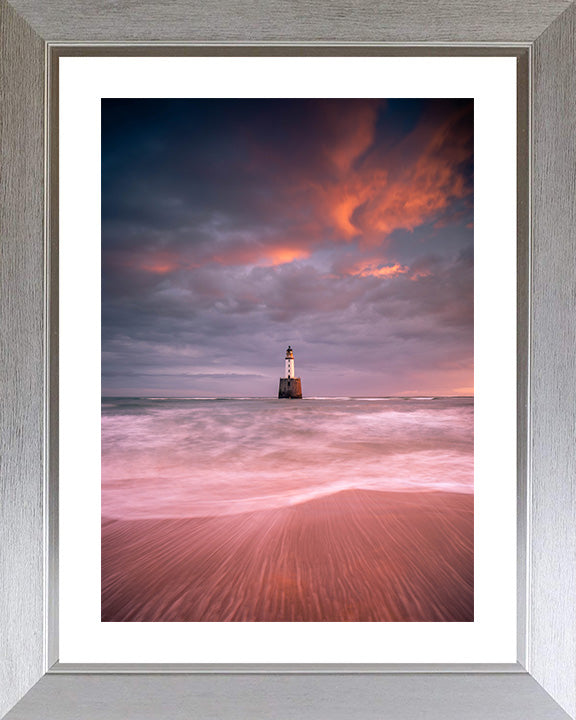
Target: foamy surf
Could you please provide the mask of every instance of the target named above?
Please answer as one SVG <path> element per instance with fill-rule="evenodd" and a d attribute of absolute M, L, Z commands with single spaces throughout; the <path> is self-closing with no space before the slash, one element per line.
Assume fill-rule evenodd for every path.
<path fill-rule="evenodd" d="M 317 399 L 306 402 L 265 399 L 204 401 L 187 399 L 168 399 L 107 398 L 102 407 L 102 510 L 104 517 L 130 519 L 192 517 L 235 514 L 290 505 L 349 489 L 365 489 L 396 492 L 417 491 L 473 492 L 473 400 L 458 398 L 448 399 L 375 402 L 371 399 Z"/>

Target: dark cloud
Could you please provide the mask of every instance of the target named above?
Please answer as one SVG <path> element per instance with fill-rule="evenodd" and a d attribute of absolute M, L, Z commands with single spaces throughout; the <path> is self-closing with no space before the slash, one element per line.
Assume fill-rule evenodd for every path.
<path fill-rule="evenodd" d="M 104 100 L 102 108 L 102 228 L 102 366 L 104 394 L 237 395 L 274 395 L 286 344 L 292 343 L 307 394 L 461 393 L 472 388 L 473 366 L 472 103 L 467 101 L 318 101 Z"/>

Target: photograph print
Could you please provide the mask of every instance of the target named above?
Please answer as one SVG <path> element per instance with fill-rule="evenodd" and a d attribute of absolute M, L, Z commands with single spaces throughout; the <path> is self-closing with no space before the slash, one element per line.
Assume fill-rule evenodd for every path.
<path fill-rule="evenodd" d="M 103 622 L 472 622 L 474 618 L 474 381 L 473 101 L 469 99 L 102 99 L 102 419 L 101 618 Z"/>

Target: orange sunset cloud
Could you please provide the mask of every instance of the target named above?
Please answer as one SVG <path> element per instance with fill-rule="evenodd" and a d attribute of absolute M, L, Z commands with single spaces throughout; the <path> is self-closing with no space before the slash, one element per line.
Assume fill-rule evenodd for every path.
<path fill-rule="evenodd" d="M 450 132 L 452 121 L 443 124 L 428 142 L 414 161 L 403 166 L 393 155 L 377 158 L 381 166 L 375 167 L 365 144 L 356 146 L 356 156 L 348 155 L 347 171 L 334 182 L 326 184 L 314 199 L 317 215 L 322 223 L 335 229 L 337 238 L 348 241 L 357 236 L 364 245 L 378 244 L 396 230 L 412 230 L 425 223 L 430 222 L 447 209 L 453 200 L 464 198 L 469 192 L 458 166 L 470 156 L 466 136 L 457 142 L 453 141 Z M 366 153 L 366 161 L 357 167 L 353 163 L 362 153 Z M 412 135 L 418 135 L 420 131 L 416 130 Z"/>
<path fill-rule="evenodd" d="M 352 274 L 361 277 L 366 277 L 371 276 L 385 278 L 397 276 L 409 272 L 409 268 L 397 263 L 390 266 L 385 266 L 379 267 L 372 265 L 351 273 Z"/>

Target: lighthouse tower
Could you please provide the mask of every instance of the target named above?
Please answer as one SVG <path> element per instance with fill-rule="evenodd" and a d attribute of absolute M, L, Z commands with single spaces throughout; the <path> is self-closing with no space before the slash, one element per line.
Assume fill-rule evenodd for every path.
<path fill-rule="evenodd" d="M 285 377 L 281 378 L 280 379 L 278 399 L 284 398 L 301 399 L 302 397 L 301 379 L 295 377 L 294 362 L 294 356 L 292 348 L 289 346 L 286 351 L 285 362 Z"/>

